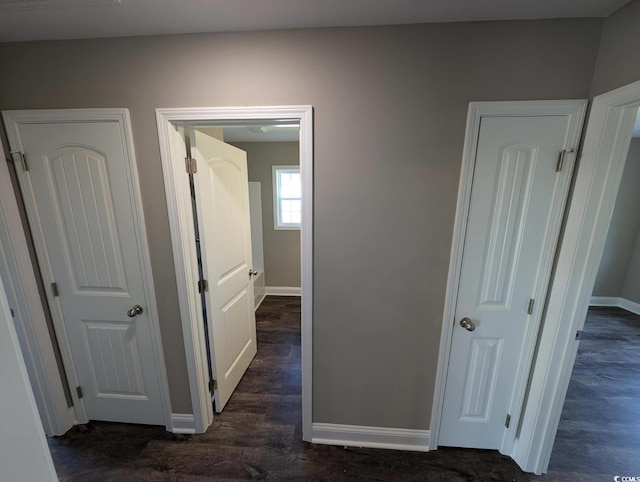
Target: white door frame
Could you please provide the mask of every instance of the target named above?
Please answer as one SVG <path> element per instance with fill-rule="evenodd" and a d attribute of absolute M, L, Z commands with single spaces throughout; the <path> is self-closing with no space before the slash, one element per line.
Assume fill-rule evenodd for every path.
<path fill-rule="evenodd" d="M 485 102 L 472 102 L 469 106 L 457 203 L 443 319 L 430 430 L 430 449 L 437 449 L 444 403 L 444 398 L 453 332 L 455 312 L 462 264 L 462 259 L 470 202 L 477 146 L 482 117 L 550 116 L 555 115 L 569 116 L 571 128 L 566 143 L 576 143 L 572 147 L 577 147 L 581 127 L 587 104 L 587 100 L 560 100 L 555 101 Z M 521 367 L 518 378 L 521 382 L 515 387 L 511 411 L 513 423 L 517 423 L 525 391 L 529 366 Z M 524 358 L 532 356 L 538 331 L 536 326 L 529 329 L 525 337 L 524 345 L 529 352 Z M 516 433 L 515 429 L 505 442 L 501 451 L 509 454 Z"/>
<path fill-rule="evenodd" d="M 551 283 L 546 316 L 540 338 L 538 355 L 531 374 L 531 387 L 522 423 L 521 434 L 514 448 L 513 457 L 524 470 L 540 474 L 547 470 L 579 343 L 576 339 L 576 333 L 583 328 L 618 191 L 627 155 L 637 108 L 640 104 L 640 80 L 594 98 L 573 194 L 566 219 L 564 237 L 559 248 L 555 275 Z"/>
<path fill-rule="evenodd" d="M 190 390 L 193 408 L 193 424 L 189 427 L 185 426 L 184 433 L 203 433 L 214 419 L 208 384 L 208 373 L 202 312 L 196 284 L 198 279 L 193 216 L 188 177 L 185 173 L 184 159 L 186 155 L 185 143 L 179 127 L 199 122 L 216 121 L 297 120 L 300 125 L 299 141 L 302 190 L 301 262 L 302 266 L 302 404 L 303 440 L 311 441 L 312 411 L 312 296 L 313 266 L 312 248 L 313 238 L 313 127 L 312 106 L 256 106 L 250 107 L 170 108 L 156 109 L 156 114 L 174 260 Z"/>
<path fill-rule="evenodd" d="M 0 268 L 0 272 L 10 306 L 15 312 L 14 325 L 21 344 L 22 351 L 44 430 L 47 435 L 63 435 L 74 423 L 76 417 L 74 407 L 68 407 L 64 391 L 64 383 L 58 368 L 42 302 L 37 285 L 34 268 L 28 248 L 26 236 L 22 228 L 22 221 L 4 152 L 4 146 L 0 138 Z"/>
<path fill-rule="evenodd" d="M 129 187 L 133 204 L 133 221 L 138 234 L 137 241 L 143 272 L 143 287 L 148 304 L 146 308 L 148 317 L 154 354 L 154 363 L 157 374 L 164 418 L 167 430 L 171 430 L 171 406 L 162 345 L 161 341 L 157 309 L 140 188 L 130 119 L 128 109 L 55 109 L 50 110 L 24 110 L 6 111 L 2 113 L 11 149 L 15 151 L 24 151 L 18 128 L 19 124 L 114 122 L 118 123 L 122 137 L 125 142 L 124 153 L 126 157 L 125 162 L 131 182 Z M 79 383 L 59 299 L 51 296 L 50 290 L 45 290 L 52 316 L 63 363 L 69 385 L 76 416 L 76 423 L 87 423 L 88 419 L 84 403 L 72 387 L 79 386 Z M 33 240 L 38 254 L 41 273 L 45 287 L 54 282 L 53 272 L 47 252 L 44 234 L 37 225 L 31 226 Z M 36 219 L 35 199 L 28 174 L 19 166 L 16 171 L 23 187 L 22 194 L 26 210 Z M 47 326 L 38 326 L 34 328 L 43 336 Z"/>

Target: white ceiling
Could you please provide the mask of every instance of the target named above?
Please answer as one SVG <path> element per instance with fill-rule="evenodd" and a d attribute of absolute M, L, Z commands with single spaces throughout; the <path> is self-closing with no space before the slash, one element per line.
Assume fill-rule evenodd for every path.
<path fill-rule="evenodd" d="M 224 138 L 225 142 L 295 142 L 299 141 L 299 125 L 266 125 L 264 126 L 241 126 L 223 127 Z"/>
<path fill-rule="evenodd" d="M 493 20 L 594 17 L 605 17 L 626 4 L 630 0 L 0 0 L 0 42 L 53 39 L 90 38 L 207 32 L 264 30 L 340 26 L 358 26 Z"/>

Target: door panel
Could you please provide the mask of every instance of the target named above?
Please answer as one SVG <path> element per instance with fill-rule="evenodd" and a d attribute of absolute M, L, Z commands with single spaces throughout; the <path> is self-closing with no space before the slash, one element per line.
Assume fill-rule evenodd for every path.
<path fill-rule="evenodd" d="M 561 214 L 567 194 L 571 168 L 556 173 L 556 159 L 565 142 L 571 124 L 568 116 L 535 116 L 529 117 L 486 117 L 481 120 L 460 276 L 452 341 L 439 445 L 494 449 L 501 449 L 507 433 L 506 417 L 519 402 L 514 397 L 519 374 L 527 370 L 531 360 L 525 345 L 526 334 L 538 328 L 541 309 L 529 314 L 529 300 L 543 304 L 552 260 L 547 251 L 554 249 L 559 230 Z M 476 327 L 472 332 L 460 325 L 460 320 L 467 316 Z M 517 423 L 511 422 L 508 427 L 513 431 Z"/>
<path fill-rule="evenodd" d="M 19 134 L 30 167 L 21 183 L 28 182 L 33 197 L 29 217 L 32 228 L 44 241 L 44 248 L 39 249 L 38 255 L 43 266 L 50 266 L 59 294 L 48 292 L 50 303 L 59 305 L 72 354 L 74 367 L 82 389 L 88 419 L 149 424 L 165 424 L 161 394 L 149 319 L 145 311 L 130 318 L 126 312 L 135 305 L 148 306 L 144 287 L 142 254 L 138 248 L 139 235 L 134 218 L 135 205 L 124 141 L 119 122 L 105 122 L 83 123 L 19 124 Z"/>
<path fill-rule="evenodd" d="M 257 352 L 253 286 L 249 273 L 252 268 L 247 167 L 246 153 L 195 129 L 192 141 L 192 154 L 197 163 L 197 172 L 194 176 L 194 181 L 204 277 L 208 280 L 210 290 L 205 296 L 211 347 L 213 371 L 218 387 L 214 390 L 216 412 L 222 410 Z"/>

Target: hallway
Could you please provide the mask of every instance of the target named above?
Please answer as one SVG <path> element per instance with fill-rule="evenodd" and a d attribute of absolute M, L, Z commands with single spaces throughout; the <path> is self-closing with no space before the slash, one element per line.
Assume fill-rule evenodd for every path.
<path fill-rule="evenodd" d="M 443 448 L 427 453 L 335 447 L 301 442 L 300 299 L 269 296 L 257 311 L 258 354 L 223 412 L 217 416 L 206 433 L 192 436 L 174 435 L 159 427 L 95 422 L 74 428 L 64 436 L 49 439 L 54 461 L 61 480 L 101 481 L 106 480 L 198 481 L 211 480 L 281 480 L 452 481 L 562 481 L 578 479 L 584 481 L 610 481 L 614 475 L 632 475 L 640 450 L 638 405 L 635 401 L 640 393 L 640 384 L 636 378 L 634 388 L 620 396 L 615 383 L 629 384 L 638 373 L 640 366 L 640 317 L 624 315 L 612 325 L 609 310 L 592 310 L 586 327 L 548 475 L 537 476 L 522 473 L 513 461 L 495 451 Z M 607 346 L 621 340 L 626 344 L 609 353 Z M 626 423 L 633 415 L 637 421 L 632 425 Z"/>

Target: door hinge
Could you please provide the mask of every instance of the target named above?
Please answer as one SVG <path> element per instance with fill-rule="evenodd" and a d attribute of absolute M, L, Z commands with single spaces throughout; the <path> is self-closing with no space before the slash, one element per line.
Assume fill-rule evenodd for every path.
<path fill-rule="evenodd" d="M 578 330 L 576 333 L 575 339 L 578 340 L 580 340 L 582 336 L 583 332 L 582 330 Z"/>
<path fill-rule="evenodd" d="M 51 290 L 54 297 L 59 297 L 59 290 L 56 282 L 52 282 L 54 283 L 51 283 Z"/>
<path fill-rule="evenodd" d="M 210 381 L 209 379 L 208 387 L 210 392 L 215 391 L 213 390 L 217 389 L 217 381 L 213 379 L 211 379 Z"/>
<path fill-rule="evenodd" d="M 507 413 L 505 421 L 505 428 L 509 429 L 511 418 L 511 414 Z"/>
<path fill-rule="evenodd" d="M 563 149 L 561 150 L 560 150 L 557 158 L 556 167 L 556 172 L 558 172 L 562 171 L 565 155 L 568 153 L 575 153 L 577 149 Z"/>
<path fill-rule="evenodd" d="M 198 292 L 200 293 L 209 291 L 208 290 L 208 281 L 205 279 L 203 279 L 198 281 Z"/>
<path fill-rule="evenodd" d="M 185 160 L 185 166 L 187 174 L 195 174 L 197 171 L 197 164 L 195 159 L 190 157 L 186 157 Z"/>
<path fill-rule="evenodd" d="M 535 299 L 530 299 L 528 303 L 527 310 L 527 314 L 531 315 L 533 312 L 534 305 L 535 303 Z"/>
<path fill-rule="evenodd" d="M 83 391 L 81 386 L 77 386 L 76 388 L 77 396 L 80 399 L 84 398 L 83 397 Z"/>
<path fill-rule="evenodd" d="M 15 164 L 19 162 L 21 162 L 25 171 L 29 171 L 29 166 L 27 160 L 27 159 L 24 153 L 20 151 L 10 151 L 11 159 L 14 163 Z"/>

